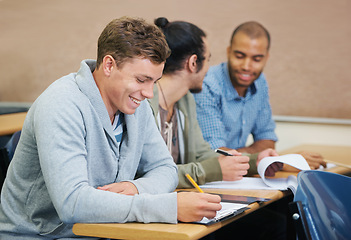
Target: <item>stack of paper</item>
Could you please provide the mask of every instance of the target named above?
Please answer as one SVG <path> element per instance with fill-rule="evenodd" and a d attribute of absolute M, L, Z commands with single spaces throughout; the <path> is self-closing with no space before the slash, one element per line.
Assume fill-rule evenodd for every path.
<path fill-rule="evenodd" d="M 220 181 L 207 183 L 199 187 L 204 188 L 209 188 L 232 189 L 266 189 L 285 190 L 289 188 L 294 192 L 295 192 L 297 185 L 297 181 L 296 177 L 292 175 L 287 178 L 265 178 L 264 174 L 266 170 L 269 165 L 275 162 L 279 162 L 290 165 L 298 169 L 303 170 L 311 170 L 307 162 L 301 155 L 297 154 L 288 154 L 274 157 L 267 157 L 262 159 L 259 163 L 258 168 L 258 172 L 261 178 L 249 177 L 245 177 L 241 180 L 235 181 Z"/>

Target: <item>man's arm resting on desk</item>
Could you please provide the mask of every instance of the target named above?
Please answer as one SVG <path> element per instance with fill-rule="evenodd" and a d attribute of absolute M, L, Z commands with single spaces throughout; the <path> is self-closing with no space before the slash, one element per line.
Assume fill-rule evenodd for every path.
<path fill-rule="evenodd" d="M 312 170 L 319 169 L 320 166 L 322 166 L 325 168 L 327 167 L 326 162 L 322 156 L 321 154 L 313 152 L 303 151 L 296 152 L 302 155 L 306 160 Z M 283 168 L 284 171 L 296 172 L 300 170 L 293 167 L 285 164 Z"/>
<path fill-rule="evenodd" d="M 205 184 L 206 182 L 217 181 L 222 181 L 222 174 L 220 165 L 216 156 L 202 161 L 196 162 L 192 162 L 185 164 L 177 164 L 178 170 L 178 176 L 179 180 L 177 188 L 193 188 L 192 184 L 189 181 L 184 175 L 188 173 L 199 185 Z"/>

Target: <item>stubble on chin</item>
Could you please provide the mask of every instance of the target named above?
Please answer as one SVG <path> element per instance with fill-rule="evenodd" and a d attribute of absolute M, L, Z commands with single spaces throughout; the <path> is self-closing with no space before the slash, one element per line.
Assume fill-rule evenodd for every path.
<path fill-rule="evenodd" d="M 190 92 L 194 94 L 199 93 L 202 91 L 202 87 L 200 88 L 195 88 L 189 89 Z"/>

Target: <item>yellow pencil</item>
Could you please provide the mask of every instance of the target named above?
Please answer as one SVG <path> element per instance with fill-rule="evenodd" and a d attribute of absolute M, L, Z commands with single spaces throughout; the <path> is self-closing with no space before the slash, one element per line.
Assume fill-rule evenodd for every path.
<path fill-rule="evenodd" d="M 186 176 L 191 183 L 200 193 L 205 193 L 203 191 L 193 179 L 189 174 L 184 175 Z"/>

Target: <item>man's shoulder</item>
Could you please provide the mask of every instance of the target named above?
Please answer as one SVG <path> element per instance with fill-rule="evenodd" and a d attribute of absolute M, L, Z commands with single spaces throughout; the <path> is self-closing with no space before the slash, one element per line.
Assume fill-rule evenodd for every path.
<path fill-rule="evenodd" d="M 52 102 L 62 100 L 72 99 L 77 98 L 76 94 L 79 90 L 77 86 L 74 81 L 75 76 L 76 74 L 75 73 L 71 73 L 71 74 L 64 76 L 50 84 L 47 89 L 44 90 L 41 94 L 36 100 L 37 101 L 47 101 L 45 100 Z"/>
<path fill-rule="evenodd" d="M 209 78 L 218 78 L 220 79 L 226 76 L 227 74 L 227 63 L 225 62 L 223 62 L 221 63 L 210 67 L 205 77 L 204 81 L 208 81 Z"/>
<path fill-rule="evenodd" d="M 226 63 L 224 62 L 214 66 L 211 66 L 204 79 L 203 86 L 211 91 L 215 93 L 222 92 L 224 87 L 224 83 L 228 77 Z"/>
<path fill-rule="evenodd" d="M 255 82 L 255 86 L 258 92 L 267 92 L 268 90 L 268 83 L 267 81 L 264 73 L 260 73 L 262 74 L 257 78 Z"/>
<path fill-rule="evenodd" d="M 186 107 L 188 109 L 194 107 L 195 107 L 195 100 L 193 95 L 189 90 L 186 95 L 185 95 L 180 99 L 179 99 L 177 103 L 178 103 L 179 107 L 183 107 L 182 108 Z"/>
<path fill-rule="evenodd" d="M 264 75 L 263 71 L 257 79 L 256 82 L 258 82 L 258 83 L 267 85 L 267 82 L 265 74 Z"/>

